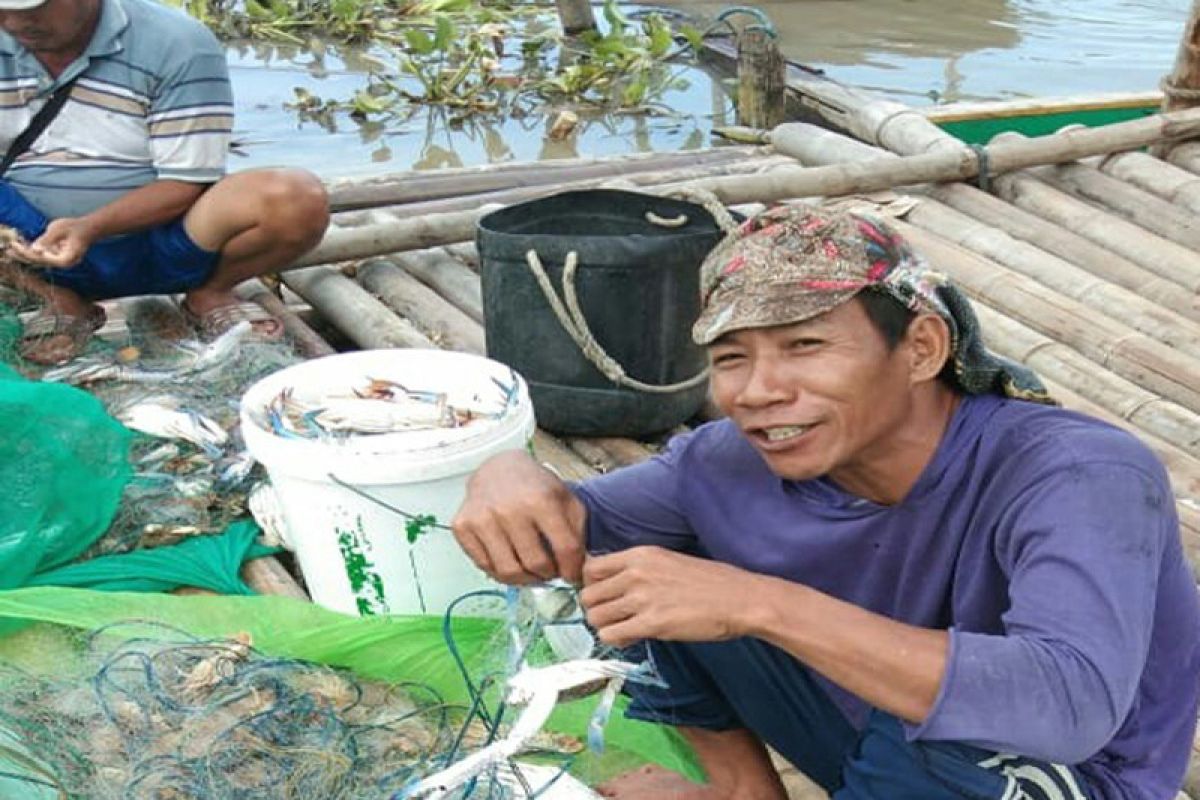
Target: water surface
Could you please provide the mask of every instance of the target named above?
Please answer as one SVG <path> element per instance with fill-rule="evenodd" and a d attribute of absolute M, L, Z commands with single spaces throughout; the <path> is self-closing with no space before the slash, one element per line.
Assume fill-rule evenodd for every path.
<path fill-rule="evenodd" d="M 1152 89 L 1171 68 L 1191 0 L 762 0 L 745 4 L 764 10 L 777 29 L 785 56 L 825 70 L 831 77 L 915 105 L 962 100 L 1004 99 Z M 348 97 L 366 82 L 367 65 L 351 53 L 326 52 L 322 57 L 292 48 L 230 47 L 230 60 L 237 101 L 237 131 L 244 155 L 234 159 L 233 168 L 276 164 L 303 165 L 325 176 L 363 174 L 517 161 L 706 147 L 712 126 L 731 123 L 731 106 L 720 85 L 699 69 L 686 72 L 688 86 L 663 98 L 673 112 L 650 117 L 624 115 L 584 119 L 575 134 L 559 142 L 547 138 L 548 120 L 538 114 L 518 120 L 473 119 L 455 127 L 444 110 L 419 114 L 410 119 L 360 125 L 343 114 L 330 131 L 283 108 L 297 85 L 324 97 Z M 663 0 L 657 4 L 688 14 L 715 15 L 729 3 Z"/>

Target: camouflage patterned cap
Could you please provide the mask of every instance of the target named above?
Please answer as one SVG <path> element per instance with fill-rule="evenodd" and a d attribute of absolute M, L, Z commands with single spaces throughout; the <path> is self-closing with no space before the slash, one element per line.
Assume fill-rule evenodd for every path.
<path fill-rule="evenodd" d="M 732 331 L 801 322 L 834 309 L 868 286 L 881 284 L 894 269 L 919 266 L 920 262 L 904 240 L 881 220 L 861 212 L 837 211 L 802 205 L 773 207 L 748 220 L 708 256 L 701 269 L 702 313 L 693 328 L 693 339 L 703 346 Z"/>

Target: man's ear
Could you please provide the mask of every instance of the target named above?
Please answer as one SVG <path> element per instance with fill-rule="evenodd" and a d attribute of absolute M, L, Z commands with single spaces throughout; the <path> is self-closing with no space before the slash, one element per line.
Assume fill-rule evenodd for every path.
<path fill-rule="evenodd" d="M 945 320 L 935 314 L 924 313 L 919 315 L 912 320 L 905 335 L 905 343 L 909 360 L 911 382 L 915 384 L 936 379 L 951 356 L 951 337 L 949 328 Z"/>

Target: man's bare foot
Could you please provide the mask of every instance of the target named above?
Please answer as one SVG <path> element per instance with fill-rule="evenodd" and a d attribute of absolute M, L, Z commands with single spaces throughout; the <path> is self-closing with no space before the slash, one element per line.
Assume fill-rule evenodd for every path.
<path fill-rule="evenodd" d="M 603 797 L 619 800 L 731 800 L 720 797 L 709 787 L 691 782 L 678 774 L 656 765 L 647 765 L 636 770 L 619 776 L 599 786 L 596 791 Z"/>

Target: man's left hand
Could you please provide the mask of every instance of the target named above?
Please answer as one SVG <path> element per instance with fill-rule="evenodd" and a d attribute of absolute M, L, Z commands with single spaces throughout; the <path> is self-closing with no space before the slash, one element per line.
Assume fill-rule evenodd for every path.
<path fill-rule="evenodd" d="M 17 242 L 10 245 L 9 251 L 20 260 L 45 267 L 58 268 L 69 268 L 78 264 L 97 237 L 95 231 L 85 217 L 77 218 L 61 218 L 51 221 L 43 234 L 34 241 L 28 244 Z"/>
<path fill-rule="evenodd" d="M 759 576 L 732 566 L 655 547 L 632 548 L 615 554 L 589 557 L 583 571 L 585 587 L 580 596 L 589 621 L 605 644 L 621 647 L 645 639 L 676 641 L 723 641 L 744 635 L 743 613 L 752 602 L 754 584 Z"/>

